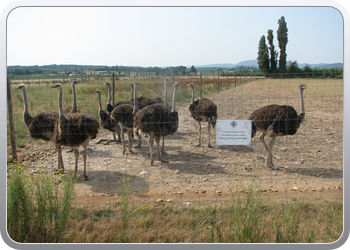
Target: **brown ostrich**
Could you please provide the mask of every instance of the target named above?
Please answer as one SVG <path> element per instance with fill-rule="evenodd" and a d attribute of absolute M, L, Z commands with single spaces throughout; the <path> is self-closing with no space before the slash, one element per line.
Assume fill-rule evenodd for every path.
<path fill-rule="evenodd" d="M 124 135 L 125 131 L 127 132 L 129 145 L 128 143 L 129 152 L 133 154 L 132 148 L 133 128 L 134 128 L 133 123 L 133 115 L 134 105 L 129 104 L 127 103 L 123 103 L 123 104 L 116 106 L 111 113 L 111 118 L 118 124 L 119 124 L 122 135 L 123 150 L 123 154 L 127 153 L 126 152 L 125 142 Z M 134 84 L 135 92 L 138 84 Z M 137 98 L 132 102 L 137 102 Z"/>
<path fill-rule="evenodd" d="M 17 87 L 17 89 L 21 90 L 23 95 L 24 113 L 24 121 L 28 128 L 30 133 L 30 136 L 35 139 L 40 139 L 46 141 L 52 141 L 55 145 L 58 157 L 58 170 L 64 170 L 64 166 L 61 153 L 61 146 L 55 141 L 54 137 L 55 129 L 57 130 L 58 119 L 60 114 L 56 112 L 46 113 L 42 112 L 32 117 L 28 110 L 27 97 L 26 87 L 23 84 Z"/>
<path fill-rule="evenodd" d="M 294 135 L 297 131 L 301 123 L 305 117 L 304 101 L 303 96 L 303 91 L 308 87 L 304 84 L 300 84 L 299 87 L 301 106 L 301 113 L 298 115 L 296 111 L 292 106 L 286 105 L 280 105 L 274 104 L 265 106 L 260 108 L 256 110 L 250 115 L 249 120 L 252 120 L 252 138 L 256 133 L 258 131 L 262 132 L 259 138 L 268 153 L 267 162 L 267 166 L 274 170 L 278 170 L 279 168 L 274 166 L 272 160 L 272 148 L 277 136 Z M 268 146 L 265 142 L 264 137 L 270 132 L 271 139 Z"/>
<path fill-rule="evenodd" d="M 137 110 L 137 104 L 135 104 L 134 119 L 134 126 L 139 129 L 143 133 L 148 134 L 150 138 L 149 137 L 150 152 L 151 164 L 154 163 L 152 147 L 153 145 L 153 140 L 155 137 L 158 151 L 158 158 L 162 163 L 167 163 L 168 161 L 163 159 L 160 146 L 160 138 L 163 137 L 163 146 L 164 144 L 164 137 L 172 134 L 176 132 L 178 128 L 178 120 L 179 122 L 178 113 L 176 110 L 176 98 L 177 88 L 179 84 L 178 82 L 173 84 L 174 91 L 173 96 L 172 108 L 165 106 L 167 100 L 166 96 L 164 105 L 159 104 L 155 104 L 148 106 L 144 107 L 143 109 Z"/>
<path fill-rule="evenodd" d="M 51 87 L 58 90 L 59 94 L 58 102 L 59 110 L 59 116 L 58 129 L 54 134 L 55 140 L 59 145 L 66 146 L 73 148 L 75 156 L 75 174 L 77 174 L 78 164 L 78 159 L 79 153 L 78 149 L 81 145 L 84 149 L 83 155 L 84 163 L 84 181 L 88 180 L 86 173 L 87 150 L 90 140 L 96 138 L 98 132 L 99 126 L 98 120 L 94 116 L 89 114 L 79 113 L 64 114 L 62 106 L 62 84 L 57 84 Z"/>
<path fill-rule="evenodd" d="M 217 106 L 210 100 L 206 98 L 203 98 L 195 100 L 194 97 L 194 85 L 195 84 L 191 83 L 186 86 L 188 86 L 192 88 L 192 94 L 191 103 L 189 107 L 190 112 L 192 117 L 198 122 L 199 128 L 199 144 L 195 146 L 197 147 L 201 146 L 201 131 L 202 129 L 201 122 L 208 122 L 208 148 L 212 148 L 211 144 L 210 143 L 210 127 L 214 128 L 216 124 L 217 116 L 218 118 L 217 111 Z"/>
<path fill-rule="evenodd" d="M 100 139 L 97 143 L 97 144 L 103 141 L 108 141 L 104 144 L 108 144 L 110 142 L 121 142 L 120 135 L 120 127 L 115 120 L 111 118 L 110 114 L 109 114 L 103 110 L 101 102 L 101 93 L 99 90 L 95 92 L 98 94 L 99 105 L 99 109 L 98 112 L 101 122 L 101 126 L 114 134 L 113 135 L 114 140 L 102 139 Z M 119 139 L 117 141 L 116 138 L 115 134 L 118 134 Z"/>

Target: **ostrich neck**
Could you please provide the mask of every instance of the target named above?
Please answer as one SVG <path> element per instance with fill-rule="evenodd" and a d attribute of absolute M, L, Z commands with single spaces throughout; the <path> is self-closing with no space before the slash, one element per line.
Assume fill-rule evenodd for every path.
<path fill-rule="evenodd" d="M 107 85 L 108 89 L 108 100 L 107 104 L 111 104 L 111 89 L 110 85 Z"/>
<path fill-rule="evenodd" d="M 176 110 L 176 100 L 177 86 L 174 86 L 173 97 L 172 105 L 172 109 L 171 112 L 175 112 Z"/>
<path fill-rule="evenodd" d="M 59 116 L 60 118 L 63 117 L 63 113 L 62 100 L 62 90 L 59 90 L 59 95 L 58 99 L 59 103 Z"/>
<path fill-rule="evenodd" d="M 131 93 L 131 99 L 129 100 L 133 100 L 134 96 L 134 85 L 131 85 L 132 90 Z"/>
<path fill-rule="evenodd" d="M 134 104 L 133 115 L 139 110 L 138 107 L 137 91 L 137 85 L 136 83 L 133 87 L 134 97 Z"/>
<path fill-rule="evenodd" d="M 72 110 L 75 114 L 77 111 L 77 106 L 76 97 L 75 86 L 76 85 L 72 84 L 73 96 L 73 109 Z"/>
<path fill-rule="evenodd" d="M 194 91 L 194 86 L 191 86 L 192 90 L 192 94 L 191 103 L 194 103 L 194 96 L 195 98 Z"/>
<path fill-rule="evenodd" d="M 102 109 L 101 99 L 101 95 L 102 94 L 98 93 L 98 97 L 99 107 L 99 111 L 103 110 Z"/>
<path fill-rule="evenodd" d="M 29 114 L 27 101 L 26 90 L 25 88 L 22 92 L 23 97 L 24 109 L 24 113 L 25 113 Z"/>
<path fill-rule="evenodd" d="M 304 120 L 305 114 L 304 100 L 303 93 L 303 89 L 300 89 L 300 95 L 301 107 L 301 111 L 300 115 L 302 118 L 302 120 Z"/>

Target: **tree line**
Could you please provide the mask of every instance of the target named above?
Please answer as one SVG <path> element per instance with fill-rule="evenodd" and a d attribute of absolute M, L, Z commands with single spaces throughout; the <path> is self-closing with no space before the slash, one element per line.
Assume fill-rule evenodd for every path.
<path fill-rule="evenodd" d="M 58 74 L 69 75 L 73 73 L 76 74 L 86 74 L 86 72 L 91 72 L 87 74 L 92 74 L 100 72 L 110 73 L 114 72 L 118 75 L 122 76 L 126 76 L 130 75 L 130 72 L 136 72 L 136 75 L 142 75 L 153 74 L 157 76 L 176 75 L 185 75 L 191 72 L 196 73 L 196 69 L 192 64 L 192 67 L 188 69 L 187 67 L 183 66 L 174 66 L 162 68 L 160 67 L 149 67 L 127 66 L 118 65 L 114 66 L 103 66 L 81 65 L 60 65 L 52 64 L 54 65 L 34 66 L 7 66 L 7 72 L 8 76 L 15 75 L 29 75 L 52 74 Z"/>

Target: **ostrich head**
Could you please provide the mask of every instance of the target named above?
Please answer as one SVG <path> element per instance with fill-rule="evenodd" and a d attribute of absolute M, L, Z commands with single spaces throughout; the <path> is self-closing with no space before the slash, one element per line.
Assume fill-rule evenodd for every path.
<path fill-rule="evenodd" d="M 19 89 L 22 90 L 22 91 L 26 89 L 25 85 L 23 84 L 22 84 L 15 89 Z"/>
<path fill-rule="evenodd" d="M 51 88 L 55 88 L 56 89 L 60 92 L 62 92 L 62 85 L 61 84 L 57 84 L 53 86 L 51 86 Z"/>

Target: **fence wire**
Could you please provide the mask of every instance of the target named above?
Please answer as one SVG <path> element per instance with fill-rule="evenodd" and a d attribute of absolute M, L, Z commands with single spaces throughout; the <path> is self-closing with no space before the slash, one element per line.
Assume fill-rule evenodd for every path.
<path fill-rule="evenodd" d="M 343 80 L 337 77 L 311 78 L 305 75 L 291 78 L 286 75 L 282 77 L 246 78 L 237 80 L 237 76 L 189 78 L 175 77 L 171 80 L 181 82 L 175 102 L 179 118 L 177 132 L 165 137 L 165 158 L 169 163 L 158 162 L 156 142 L 153 147 L 155 162 L 151 165 L 150 160 L 149 136 L 142 135 L 142 148 L 133 148 L 135 154 L 123 154 L 123 143 L 95 144 L 102 138 L 112 139 L 112 134 L 101 126 L 97 138 L 91 141 L 87 151 L 87 173 L 89 180 L 85 183 L 80 176 L 76 184 L 75 197 L 67 237 L 75 237 L 77 242 L 122 242 L 126 241 L 145 242 L 208 242 L 243 241 L 243 238 L 228 238 L 227 231 L 238 227 L 237 217 L 240 213 L 246 216 L 259 206 L 260 222 L 265 222 L 266 234 L 270 231 L 276 232 L 273 236 L 260 239 L 261 243 L 278 240 L 278 223 L 284 223 L 287 215 L 299 221 L 306 216 L 312 223 L 310 230 L 328 232 L 337 222 L 328 204 L 342 200 L 343 174 Z M 257 134 L 252 140 L 252 146 L 215 146 L 216 130 L 211 129 L 210 140 L 214 148 L 209 148 L 208 123 L 202 122 L 202 145 L 198 147 L 198 124 L 191 116 L 188 108 L 191 98 L 190 82 L 195 83 L 195 98 L 207 97 L 217 105 L 217 120 L 246 120 L 253 111 L 263 106 L 271 104 L 291 105 L 300 113 L 300 99 L 298 87 L 301 82 L 308 86 L 304 92 L 305 118 L 295 135 L 279 136 L 272 147 L 273 162 L 280 170 L 272 170 L 266 166 L 267 153 Z M 21 143 L 19 151 L 21 162 L 33 169 L 46 165 L 53 168 L 57 168 L 57 154 L 53 143 L 31 139 L 23 119 L 23 104 L 21 91 L 12 88 L 12 99 L 17 143 Z M 43 86 L 30 85 L 27 90 L 29 112 L 34 116 L 40 112 L 58 112 L 58 92 L 51 89 L 51 85 Z M 78 107 L 82 112 L 94 115 L 98 120 L 98 100 L 95 90 L 102 90 L 102 106 L 106 111 L 107 91 L 102 82 L 83 81 L 76 86 Z M 155 94 L 162 97 L 163 78 L 155 79 L 156 89 L 150 79 L 138 79 L 140 83 L 138 96 Z M 123 86 L 135 79 L 129 79 L 124 82 L 116 82 L 117 100 L 127 100 L 130 96 L 130 88 Z M 63 160 L 66 170 L 74 170 L 75 158 L 68 147 L 63 149 Z M 64 105 L 69 107 L 71 100 L 70 84 L 66 84 L 63 91 Z M 79 157 L 79 174 L 83 169 L 82 151 Z M 172 88 L 169 86 L 169 101 L 172 100 Z M 261 201 L 271 205 L 256 206 Z M 136 135 L 133 140 L 133 147 L 138 143 Z M 267 144 L 271 137 L 265 136 Z M 321 241 L 322 236 L 317 236 L 317 241 Z M 205 229 L 199 231 L 198 224 Z M 143 237 L 136 236 L 142 231 Z M 275 226 L 270 226 L 274 220 Z M 298 239 L 303 242 L 308 239 Z M 285 204 L 291 205 L 288 209 Z"/>

